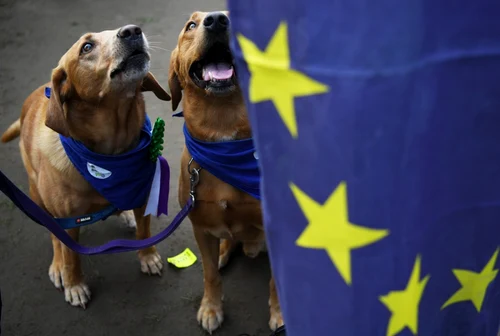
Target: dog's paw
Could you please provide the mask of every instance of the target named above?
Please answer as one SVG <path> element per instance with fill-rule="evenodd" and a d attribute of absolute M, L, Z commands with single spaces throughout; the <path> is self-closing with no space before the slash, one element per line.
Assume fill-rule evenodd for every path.
<path fill-rule="evenodd" d="M 243 250 L 245 255 L 251 258 L 253 258 L 257 257 L 262 250 L 264 245 L 262 241 L 258 241 L 256 242 L 244 242 L 243 245 Z"/>
<path fill-rule="evenodd" d="M 63 269 L 61 264 L 59 263 L 54 263 L 54 262 L 50 265 L 49 270 L 49 277 L 51 281 L 58 290 L 63 290 L 64 285 L 63 280 Z"/>
<path fill-rule="evenodd" d="M 218 269 L 220 270 L 226 266 L 229 260 L 230 255 L 228 254 L 221 254 L 220 256 L 219 254 Z"/>
<path fill-rule="evenodd" d="M 127 210 L 129 211 L 124 211 L 120 213 L 119 217 L 121 218 L 124 225 L 127 229 L 131 230 L 135 230 L 137 225 L 134 214 L 133 210 Z"/>
<path fill-rule="evenodd" d="M 207 300 L 203 299 L 200 307 L 197 314 L 197 319 L 204 329 L 210 334 L 215 330 L 222 324 L 223 320 L 223 316 L 222 303 L 215 304 Z"/>
<path fill-rule="evenodd" d="M 283 325 L 284 325 L 284 323 L 281 311 L 280 309 L 275 309 L 271 308 L 270 311 L 270 315 L 269 326 L 272 331 L 276 331 L 275 330 Z"/>
<path fill-rule="evenodd" d="M 160 275 L 161 277 L 161 272 L 163 268 L 163 263 L 160 255 L 156 252 L 152 253 L 144 254 L 139 254 L 139 258 L 141 266 L 141 271 L 146 274 L 151 275 Z"/>
<path fill-rule="evenodd" d="M 64 292 L 65 290 L 65 300 L 73 306 L 79 306 L 85 309 L 86 308 L 86 304 L 90 301 L 91 293 L 87 285 L 83 283 L 77 285 L 65 287 Z"/>

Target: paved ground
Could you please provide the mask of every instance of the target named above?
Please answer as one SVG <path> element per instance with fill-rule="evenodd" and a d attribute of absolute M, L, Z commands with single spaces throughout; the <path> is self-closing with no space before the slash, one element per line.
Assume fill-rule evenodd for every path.
<path fill-rule="evenodd" d="M 63 294 L 57 291 L 50 282 L 47 273 L 52 256 L 48 232 L 19 213 L 4 196 L 0 194 L 0 288 L 3 300 L 2 331 L 5 336 L 84 335 L 162 335 L 185 336 L 204 334 L 196 322 L 195 315 L 202 292 L 202 271 L 200 262 L 184 271 L 168 268 L 161 278 L 150 278 L 140 273 L 139 264 L 134 253 L 83 258 L 84 269 L 93 294 L 92 301 L 86 311 L 69 306 L 64 300 Z M 169 56 L 182 26 L 192 10 L 212 10 L 225 8 L 224 0 L 81 0 L 75 1 L 53 0 L 0 0 L 0 128 L 2 132 L 18 115 L 23 101 L 32 90 L 49 79 L 50 72 L 66 49 L 84 32 L 116 28 L 128 23 L 137 23 L 161 49 L 153 52 L 152 69 L 160 82 L 166 86 Z M 254 261 L 238 255 L 224 272 L 225 309 L 226 319 L 222 329 L 216 335 L 234 336 L 244 332 L 254 335 L 268 335 L 267 319 L 268 315 L 267 303 L 269 271 L 265 254 Z M 148 112 L 154 118 L 161 116 L 167 118 L 165 155 L 172 166 L 172 182 L 175 189 L 179 171 L 178 162 L 183 142 L 181 128 L 182 120 L 168 118 L 171 113 L 170 105 L 156 100 L 152 94 L 146 96 Z M 116 217 L 103 223 L 84 229 L 81 236 L 83 244 L 94 245 L 115 238 L 133 238 L 133 233 L 125 231 Z M 27 191 L 27 181 L 16 141 L 0 147 L 0 168 L 19 186 Z M 188 246 L 199 256 L 189 224 L 187 220 L 173 236 L 158 246 L 163 257 L 175 255 Z M 172 217 L 153 221 L 154 232 L 168 224 Z M 175 198 L 176 192 L 171 192 L 170 213 L 175 214 L 179 209 Z"/>

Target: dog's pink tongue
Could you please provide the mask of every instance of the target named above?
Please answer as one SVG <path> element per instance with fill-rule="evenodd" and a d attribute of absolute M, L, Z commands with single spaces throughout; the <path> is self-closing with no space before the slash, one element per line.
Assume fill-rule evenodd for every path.
<path fill-rule="evenodd" d="M 227 63 L 212 63 L 205 66 L 204 65 L 202 76 L 203 74 L 203 80 L 208 81 L 213 79 L 220 80 L 224 80 L 229 79 L 232 77 L 233 73 L 233 66 Z"/>

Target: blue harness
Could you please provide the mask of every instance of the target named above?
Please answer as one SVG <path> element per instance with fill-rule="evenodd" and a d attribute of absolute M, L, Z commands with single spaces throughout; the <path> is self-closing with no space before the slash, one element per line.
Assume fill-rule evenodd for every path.
<path fill-rule="evenodd" d="M 128 210 L 140 207 L 146 203 L 151 187 L 155 173 L 156 164 L 149 159 L 149 149 L 152 129 L 150 121 L 146 114 L 146 118 L 142 128 L 140 140 L 138 146 L 132 150 L 123 154 L 110 156 L 98 154 L 91 151 L 80 142 L 60 134 L 60 140 L 69 159 L 78 171 L 111 205 L 101 211 L 82 216 L 67 218 L 54 218 L 63 228 L 68 229 L 91 224 L 108 217 L 119 210 Z M 50 98 L 51 89 L 47 87 L 45 91 L 46 98 Z"/>
<path fill-rule="evenodd" d="M 186 124 L 184 124 L 183 129 L 187 149 L 194 160 L 203 168 L 219 179 L 248 194 L 259 200 L 261 199 L 260 192 L 260 173 L 258 165 L 258 159 L 252 138 L 240 140 L 217 142 L 207 142 L 196 139 L 188 131 Z M 182 117 L 184 112 L 179 112 L 173 115 L 175 117 Z"/>

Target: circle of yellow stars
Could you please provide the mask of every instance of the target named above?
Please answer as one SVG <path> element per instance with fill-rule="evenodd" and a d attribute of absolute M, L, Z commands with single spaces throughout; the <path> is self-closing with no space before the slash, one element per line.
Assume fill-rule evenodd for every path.
<path fill-rule="evenodd" d="M 298 129 L 294 104 L 294 99 L 328 92 L 328 86 L 315 80 L 300 72 L 291 68 L 287 23 L 281 22 L 263 52 L 253 42 L 241 34 L 236 35 L 251 75 L 249 85 L 249 100 L 253 103 L 272 101 L 279 115 L 293 138 L 298 138 Z M 368 228 L 351 223 L 348 215 L 347 184 L 342 180 L 322 206 L 291 182 L 290 189 L 308 222 L 304 230 L 296 241 L 296 245 L 303 248 L 324 250 L 347 285 L 352 285 L 351 261 L 351 251 L 374 244 L 388 236 L 389 230 Z M 421 279 L 421 256 L 417 254 L 406 288 L 401 290 L 394 290 L 379 297 L 380 302 L 391 312 L 387 327 L 387 336 L 395 336 L 407 327 L 415 336 L 418 331 L 418 316 L 419 306 L 426 287 L 430 279 L 430 274 Z M 442 306 L 442 310 L 453 304 L 471 302 L 480 313 L 488 287 L 497 277 L 498 269 L 494 269 L 500 249 L 498 248 L 484 267 L 479 273 L 469 270 L 451 269 L 461 286 Z"/>

